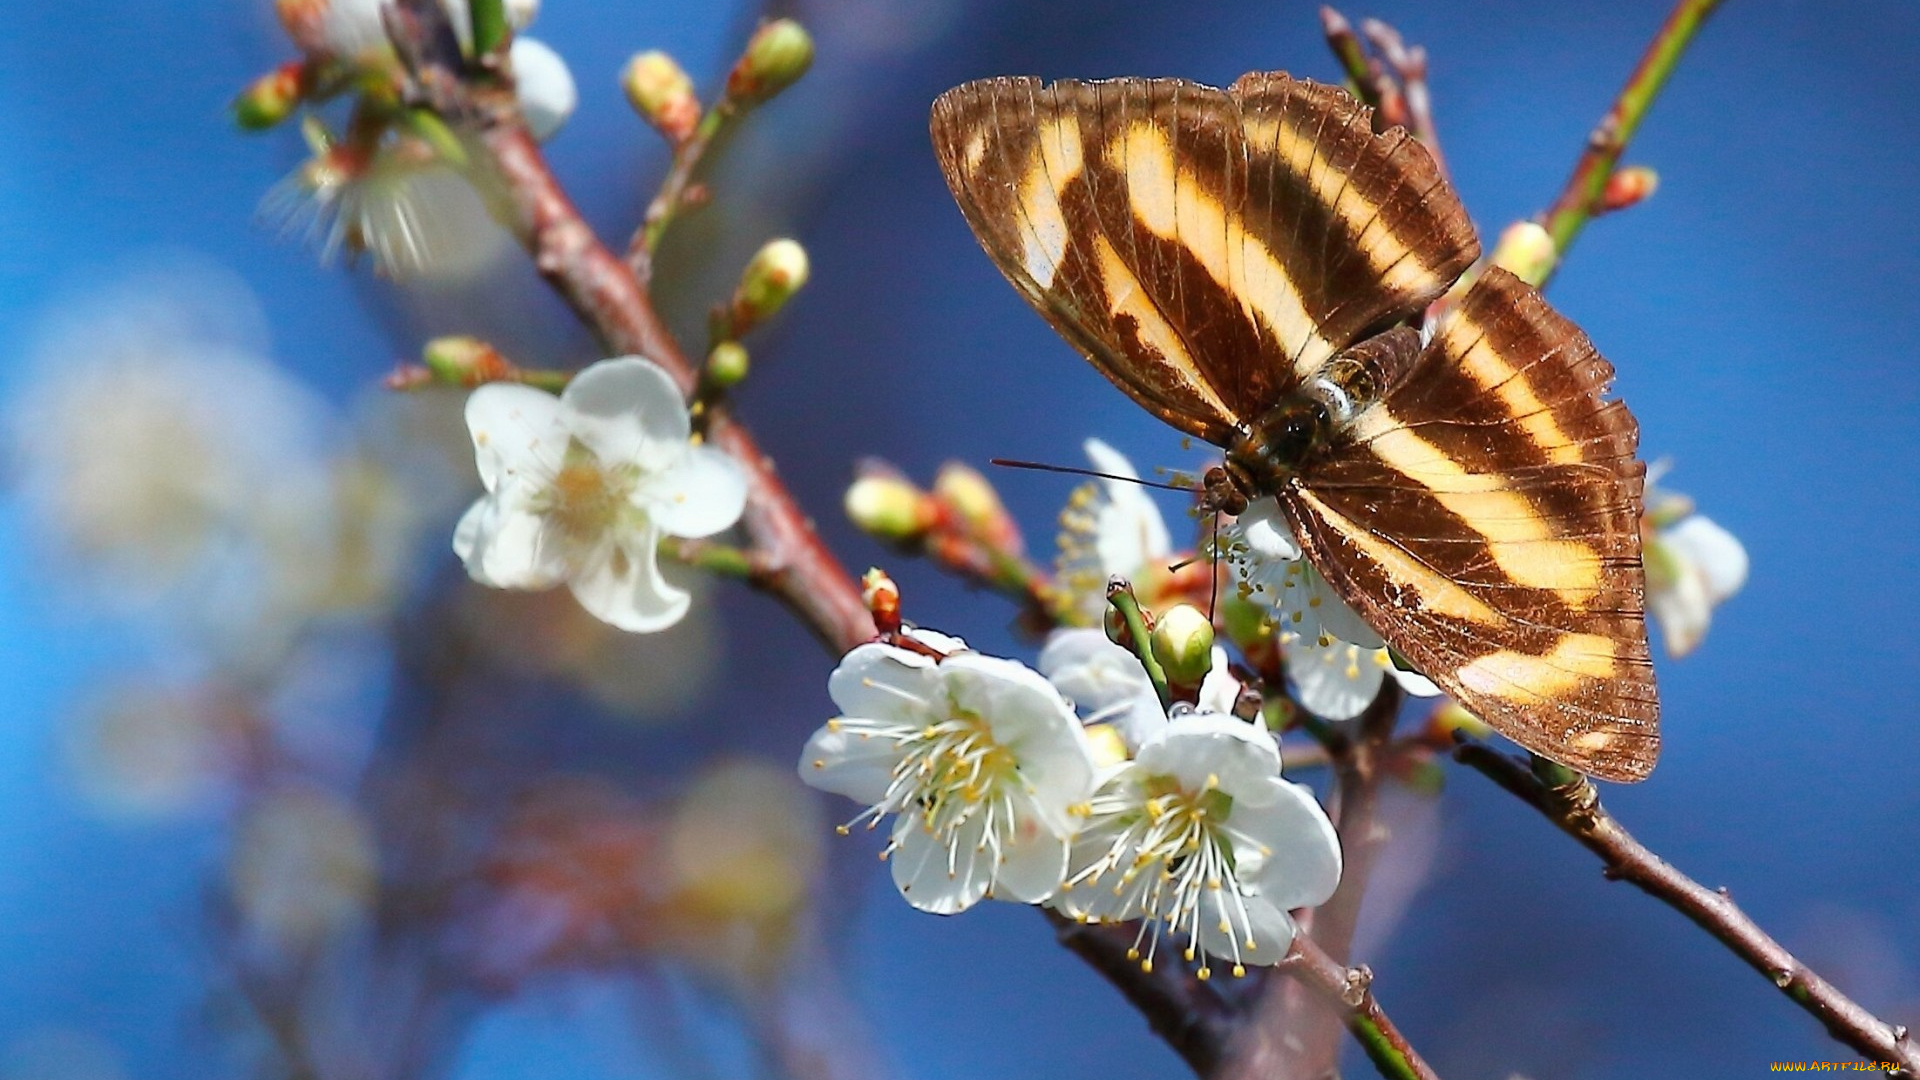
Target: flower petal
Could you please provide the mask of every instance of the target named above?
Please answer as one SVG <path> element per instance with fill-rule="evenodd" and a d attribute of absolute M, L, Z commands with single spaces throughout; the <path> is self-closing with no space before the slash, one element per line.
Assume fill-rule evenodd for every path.
<path fill-rule="evenodd" d="M 997 899 L 1022 903 L 1040 903 L 1051 897 L 1065 879 L 1068 859 L 1068 842 L 1034 818 L 1021 818 L 1002 840 L 1001 862 L 994 872 L 990 895 Z"/>
<path fill-rule="evenodd" d="M 1101 629 L 1071 628 L 1051 632 L 1036 662 L 1041 672 L 1070 703 L 1085 724 L 1105 723 L 1114 725 L 1129 747 L 1136 747 L 1165 724 L 1166 716 L 1149 677 L 1134 654 L 1110 641 Z"/>
<path fill-rule="evenodd" d="M 930 657 L 888 645 L 869 643 L 857 646 L 844 657 L 829 677 L 828 692 L 843 715 L 873 720 L 892 721 L 915 731 L 945 718 L 945 700 L 941 680 Z"/>
<path fill-rule="evenodd" d="M 1261 805 L 1244 805 L 1236 799 L 1229 821 L 1232 826 L 1267 849 L 1239 860 L 1261 895 L 1284 910 L 1316 906 L 1331 897 L 1339 884 L 1343 863 L 1338 836 L 1326 814 L 1309 789 L 1297 783 L 1275 780 L 1273 798 Z"/>
<path fill-rule="evenodd" d="M 995 867 L 991 856 L 983 850 L 984 815 L 976 814 L 956 830 L 951 849 L 926 828 L 921 817 L 910 812 L 897 818 L 893 836 L 895 847 L 889 858 L 893 879 L 902 896 L 916 909 L 946 915 L 966 910 L 986 896 Z"/>
<path fill-rule="evenodd" d="M 1145 487 L 1125 480 L 1103 479 L 1101 488 L 1106 502 L 1097 509 L 1096 546 L 1102 569 L 1109 575 L 1138 576 L 1144 567 L 1167 558 L 1173 547 L 1164 518 Z M 1083 447 L 1096 471 L 1137 480 L 1139 475 L 1129 460 L 1098 439 L 1087 439 Z"/>
<path fill-rule="evenodd" d="M 1358 646 L 1337 639 L 1322 647 L 1317 637 L 1298 637 L 1286 642 L 1287 674 L 1294 685 L 1297 702 L 1314 715 L 1331 720 L 1344 720 L 1360 715 L 1378 694 L 1385 672 L 1386 657 L 1383 650 L 1364 651 Z"/>
<path fill-rule="evenodd" d="M 1199 915 L 1199 946 L 1208 956 L 1221 961 L 1232 961 L 1235 957 L 1246 965 L 1273 965 L 1284 957 L 1296 932 L 1295 924 L 1287 912 L 1259 894 L 1241 896 L 1239 906 L 1234 903 L 1235 898 L 1225 889 L 1210 892 L 1211 903 L 1204 905 Z M 1220 929 L 1225 920 L 1228 930 Z"/>
<path fill-rule="evenodd" d="M 1742 588 L 1749 574 L 1749 557 L 1742 543 L 1728 531 L 1703 515 L 1695 514 L 1662 533 L 1661 539 L 1677 557 L 1690 563 L 1702 574 L 1707 598 L 1713 606 L 1722 603 Z"/>
<path fill-rule="evenodd" d="M 883 737 L 833 730 L 832 726 L 823 726 L 809 738 L 799 761 L 799 777 L 811 787 L 848 797 L 868 806 L 880 803 L 885 797 L 899 758 L 897 741 Z"/>
<path fill-rule="evenodd" d="M 690 606 L 690 595 L 664 580 L 657 565 L 657 532 L 650 527 L 595 547 L 569 582 L 574 595 L 589 613 L 617 628 L 637 633 L 660 631 L 677 623 Z"/>
<path fill-rule="evenodd" d="M 698 538 L 714 535 L 736 523 L 744 510 L 747 494 L 747 479 L 737 462 L 720 450 L 707 446 L 694 446 L 665 470 L 643 477 L 633 496 L 634 502 L 643 508 L 655 525 L 672 536 Z"/>
<path fill-rule="evenodd" d="M 1279 748 L 1265 727 L 1216 713 L 1189 713 L 1174 717 L 1160 733 L 1142 745 L 1135 762 L 1144 775 L 1171 777 L 1186 791 L 1194 794 L 1214 786 L 1235 800 L 1236 808 L 1243 800 L 1255 804 L 1275 796 L 1270 782 L 1280 774 Z"/>
<path fill-rule="evenodd" d="M 510 508 L 509 501 L 496 494 L 475 502 L 456 527 L 453 544 L 474 581 L 491 587 L 517 589 L 544 589 L 559 584 L 568 574 L 564 545 L 547 527 L 546 519 L 525 511 Z"/>
<path fill-rule="evenodd" d="M 562 406 L 553 395 L 521 384 L 492 383 L 476 389 L 467 399 L 465 417 L 475 446 L 477 470 L 487 491 L 494 492 L 503 476 L 551 477 L 559 471 L 568 445 L 569 434 L 562 420 Z"/>
<path fill-rule="evenodd" d="M 1017 754 L 1021 776 L 1029 785 L 1039 811 L 1048 816 L 1050 826 L 1063 833 L 1068 827 L 1065 810 L 1091 793 L 1095 772 L 1092 754 L 1079 721 L 1055 688 L 1036 672 L 1017 662 L 968 652 L 951 655 L 938 666 L 955 709 L 984 719 L 996 741 Z"/>
<path fill-rule="evenodd" d="M 1247 553 L 1255 563 L 1302 559 L 1302 551 L 1276 499 L 1270 495 L 1252 501 L 1234 522 L 1235 530 L 1248 549 Z"/>
<path fill-rule="evenodd" d="M 573 378 L 560 398 L 571 433 L 594 453 L 604 465 L 635 464 L 645 471 L 662 471 L 678 460 L 688 449 L 690 419 L 685 401 L 676 383 L 655 363 L 634 355 L 596 362 Z"/>

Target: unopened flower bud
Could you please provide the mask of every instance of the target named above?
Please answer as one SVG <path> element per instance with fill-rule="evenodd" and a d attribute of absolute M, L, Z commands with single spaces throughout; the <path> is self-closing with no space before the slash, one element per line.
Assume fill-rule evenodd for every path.
<path fill-rule="evenodd" d="M 809 261 L 804 248 L 794 240 L 783 238 L 768 242 L 755 255 L 744 270 L 735 298 L 735 308 L 741 320 L 750 325 L 764 321 L 776 314 L 807 281 L 809 274 Z"/>
<path fill-rule="evenodd" d="M 1658 188 L 1658 174 L 1650 167 L 1637 165 L 1618 168 L 1609 176 L 1599 200 L 1597 210 L 1603 213 L 1625 209 L 1641 202 L 1652 196 Z"/>
<path fill-rule="evenodd" d="M 1558 253 L 1551 235 L 1538 222 L 1522 221 L 1509 226 L 1502 234 L 1495 248 L 1490 262 L 1511 272 L 1530 284 L 1539 285 L 1551 272 L 1557 261 Z"/>
<path fill-rule="evenodd" d="M 712 386 L 721 389 L 729 389 L 739 384 L 747 376 L 750 366 L 750 358 L 747 349 L 738 342 L 729 340 L 718 343 L 707 356 L 704 369 L 705 380 Z"/>
<path fill-rule="evenodd" d="M 991 483 L 979 471 L 959 462 L 947 462 L 937 472 L 933 486 L 934 495 L 966 528 L 975 539 L 998 550 L 1017 550 L 1021 545 L 1020 531 Z"/>
<path fill-rule="evenodd" d="M 423 349 L 422 361 L 438 382 L 473 387 L 512 376 L 513 366 L 489 343 L 470 336 L 447 336 L 430 340 Z"/>
<path fill-rule="evenodd" d="M 1092 752 L 1096 766 L 1103 769 L 1127 763 L 1131 756 L 1123 736 L 1112 723 L 1095 723 L 1087 726 L 1084 730 L 1089 748 Z"/>
<path fill-rule="evenodd" d="M 638 54 L 629 61 L 621 76 L 622 86 L 635 111 L 672 142 L 679 143 L 690 137 L 700 122 L 701 107 L 691 79 L 673 57 L 664 52 L 655 50 Z"/>
<path fill-rule="evenodd" d="M 1176 686 L 1197 686 L 1211 669 L 1214 634 L 1212 625 L 1206 614 L 1192 605 L 1180 604 L 1163 611 L 1150 635 L 1150 644 L 1154 657 L 1164 669 L 1168 682 Z"/>
<path fill-rule="evenodd" d="M 872 614 L 879 632 L 883 635 L 898 632 L 901 626 L 900 611 L 900 594 L 897 586 L 891 577 L 878 568 L 871 568 L 862 576 L 861 583 L 863 601 Z"/>
<path fill-rule="evenodd" d="M 814 49 L 812 39 L 806 30 L 795 21 L 783 18 L 763 23 L 749 41 L 741 58 L 729 74 L 726 92 L 731 99 L 744 104 L 759 103 L 772 97 L 799 79 L 811 66 Z"/>
<path fill-rule="evenodd" d="M 850 520 L 865 533 L 888 542 L 907 542 L 924 536 L 937 519 L 937 510 L 928 496 L 907 480 L 888 474 L 870 474 L 857 479 L 849 486 L 843 500 L 844 508 Z"/>
<path fill-rule="evenodd" d="M 270 128 L 289 118 L 302 99 L 304 62 L 296 61 L 288 63 L 256 80 L 235 98 L 231 106 L 236 124 L 243 130 L 256 131 Z"/>

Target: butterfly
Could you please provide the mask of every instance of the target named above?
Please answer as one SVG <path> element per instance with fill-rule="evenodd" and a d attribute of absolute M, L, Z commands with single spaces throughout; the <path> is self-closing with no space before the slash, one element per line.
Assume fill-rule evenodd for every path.
<path fill-rule="evenodd" d="M 1637 457 L 1638 425 L 1623 403 L 1604 397 L 1614 371 L 1583 333 L 1516 276 L 1489 266 L 1424 336 L 1409 324 L 1477 262 L 1480 244 L 1463 207 L 1426 149 L 1401 128 L 1375 133 L 1370 110 L 1340 89 L 1277 73 L 1250 73 L 1225 91 L 1180 80 L 1130 78 L 1095 82 L 992 78 L 950 89 L 934 103 L 930 129 L 941 169 L 976 237 L 1008 280 L 1104 375 L 1160 419 L 1223 450 L 1224 463 L 1206 473 L 1203 507 L 1238 514 L 1254 497 L 1274 496 L 1312 566 L 1396 651 L 1493 728 L 1535 753 L 1605 780 L 1642 780 L 1658 758 L 1658 704 L 1645 631 L 1640 523 L 1645 466 Z"/>

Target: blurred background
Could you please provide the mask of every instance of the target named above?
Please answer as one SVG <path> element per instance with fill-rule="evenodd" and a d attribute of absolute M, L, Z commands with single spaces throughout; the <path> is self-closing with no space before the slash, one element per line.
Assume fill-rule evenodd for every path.
<path fill-rule="evenodd" d="M 263 195 L 304 159 L 296 133 L 236 134 L 225 105 L 251 79 L 293 55 L 266 0 L 12 5 L 0 46 L 0 385 L 7 431 L 0 513 L 0 1080 L 267 1077 L 639 1078 L 1176 1076 L 1184 1068 L 1030 910 L 990 905 L 944 920 L 901 904 L 865 839 L 837 840 L 829 825 L 851 814 L 792 781 L 803 737 L 829 715 L 827 656 L 772 603 L 720 582 L 674 632 L 631 639 L 592 622 L 564 595 L 487 594 L 468 585 L 446 539 L 476 487 L 456 392 L 386 395 L 379 379 L 434 334 L 477 333 L 525 364 L 572 367 L 598 358 L 593 344 L 477 209 L 441 274 L 403 287 L 317 258 L 256 214 Z M 1753 575 L 1694 656 L 1661 667 L 1667 745 L 1652 780 L 1605 796 L 1647 843 L 1707 885 L 1722 885 L 1787 945 L 1882 1017 L 1920 1026 L 1920 789 L 1913 783 L 1920 423 L 1920 209 L 1920 8 L 1899 0 L 1844 5 L 1734 0 L 1708 25 L 1627 155 L 1662 177 L 1652 201 L 1589 227 L 1552 292 L 1610 358 L 1668 482 L 1746 542 Z M 623 241 L 657 185 L 667 154 L 621 98 L 616 74 L 636 50 L 670 50 L 709 94 L 764 11 L 801 18 L 818 41 L 814 73 L 746 124 L 712 172 L 716 202 L 676 228 L 662 256 L 660 288 L 675 326 L 691 336 L 764 238 L 792 234 L 812 253 L 813 283 L 755 346 L 739 405 L 845 561 L 890 565 L 914 615 L 992 652 L 1031 657 L 1005 603 L 886 553 L 843 523 L 837 504 L 856 457 L 881 454 L 924 480 L 946 458 L 1079 461 L 1081 439 L 1098 434 L 1146 466 L 1196 460 L 1068 350 L 998 277 L 954 210 L 926 144 L 926 106 L 942 88 L 983 75 L 1181 75 L 1219 85 L 1252 68 L 1336 78 L 1310 3 L 823 1 L 771 5 L 549 0 L 531 32 L 561 52 L 581 86 L 581 110 L 548 147 L 554 166 L 603 236 Z M 1599 875 L 1595 860 L 1476 774 L 1450 769 L 1439 797 L 1396 792 L 1394 826 L 1356 946 L 1398 1022 L 1444 1076 L 1742 1076 L 1781 1059 L 1844 1059 L 1807 1016 L 1675 913 Z M 1438 127 L 1456 183 L 1485 236 L 1543 207 L 1666 10 L 1663 2 L 1378 3 L 1346 14 L 1386 18 L 1430 51 Z M 1067 482 L 1003 474 L 1001 491 L 1044 555 Z"/>

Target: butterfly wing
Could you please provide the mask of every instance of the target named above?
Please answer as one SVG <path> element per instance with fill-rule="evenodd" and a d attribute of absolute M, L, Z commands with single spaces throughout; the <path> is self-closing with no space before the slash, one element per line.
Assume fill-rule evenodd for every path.
<path fill-rule="evenodd" d="M 1047 86 L 1028 78 L 989 79 L 957 87 L 935 101 L 931 128 L 939 163 L 964 214 L 986 251 L 1025 297 L 1109 379 L 1174 427 L 1216 443 L 1226 443 L 1236 426 L 1257 417 L 1308 372 L 1370 329 L 1406 318 L 1440 294 L 1478 252 L 1467 216 L 1423 149 L 1399 130 L 1374 136 L 1370 112 L 1341 91 L 1276 75 L 1248 76 L 1230 92 L 1176 80 L 1064 81 Z"/>
<path fill-rule="evenodd" d="M 1406 376 L 1355 419 L 1346 437 L 1289 483 L 1280 495 L 1308 557 L 1348 602 L 1415 666 L 1497 730 L 1537 753 L 1603 779 L 1633 781 L 1648 775 L 1658 754 L 1658 706 L 1644 623 L 1640 525 L 1644 465 L 1636 457 L 1638 425 L 1622 403 L 1602 397 L 1614 372 L 1582 332 L 1518 278 L 1490 268 L 1439 327 Z"/>

